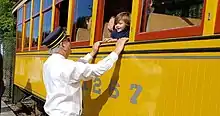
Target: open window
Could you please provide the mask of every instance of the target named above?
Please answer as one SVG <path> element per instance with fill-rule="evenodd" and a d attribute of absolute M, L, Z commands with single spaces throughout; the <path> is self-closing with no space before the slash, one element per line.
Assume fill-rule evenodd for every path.
<path fill-rule="evenodd" d="M 202 35 L 204 18 L 203 19 L 204 9 L 204 4 L 206 0 L 140 0 L 139 21 L 138 19 L 137 28 L 137 33 L 136 40 L 140 40 L 159 39 L 167 38 L 180 37 L 193 36 Z"/>
<path fill-rule="evenodd" d="M 95 37 L 96 41 L 101 40 L 103 40 L 105 38 L 110 38 L 111 33 L 108 28 L 109 24 L 108 24 L 111 17 L 116 17 L 116 15 L 122 12 L 130 12 L 131 14 L 132 6 L 132 0 L 103 0 L 104 3 L 100 2 L 98 8 L 98 17 L 99 25 L 96 26 L 96 32 Z M 115 26 L 113 25 L 112 25 L 113 27 Z M 105 12 L 102 12 L 103 11 Z"/>
<path fill-rule="evenodd" d="M 64 27 L 62 28 L 67 28 L 68 11 L 69 1 L 67 0 L 56 0 L 55 13 L 55 17 L 54 28 L 55 28 L 59 26 Z"/>
<path fill-rule="evenodd" d="M 76 46 L 85 46 L 89 45 L 90 35 L 91 24 L 92 20 L 92 16 L 93 0 L 75 0 L 75 4 L 74 11 L 73 10 L 74 15 L 72 29 L 72 40 L 71 40 L 73 45 Z"/>

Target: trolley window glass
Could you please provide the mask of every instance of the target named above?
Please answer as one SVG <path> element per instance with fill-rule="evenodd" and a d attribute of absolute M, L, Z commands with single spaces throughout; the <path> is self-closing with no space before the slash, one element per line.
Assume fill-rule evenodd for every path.
<path fill-rule="evenodd" d="M 203 25 L 202 26 L 203 20 L 203 11 L 205 0 L 140 0 L 140 6 L 139 19 L 137 25 L 137 36 L 136 40 L 160 39 L 163 38 L 180 37 L 191 36 L 202 35 Z"/>

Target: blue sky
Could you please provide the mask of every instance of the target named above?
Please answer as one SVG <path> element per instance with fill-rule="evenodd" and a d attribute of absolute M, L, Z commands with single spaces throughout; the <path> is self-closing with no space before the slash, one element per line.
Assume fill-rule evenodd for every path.
<path fill-rule="evenodd" d="M 74 22 L 76 22 L 77 18 L 83 16 L 91 16 L 92 13 L 89 8 L 90 4 L 92 7 L 93 1 L 94 0 L 76 0 L 76 3 L 75 16 Z"/>

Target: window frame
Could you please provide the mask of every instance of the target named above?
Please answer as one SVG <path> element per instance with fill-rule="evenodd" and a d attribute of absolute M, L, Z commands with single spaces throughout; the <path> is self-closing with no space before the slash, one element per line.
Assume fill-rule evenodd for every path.
<path fill-rule="evenodd" d="M 53 1 L 53 0 L 52 1 L 51 5 L 45 8 L 44 7 L 44 0 L 43 0 L 43 4 L 42 5 L 43 11 L 42 12 L 43 14 L 51 9 L 52 9 Z"/>
<path fill-rule="evenodd" d="M 220 0 L 218 0 L 218 3 L 216 16 L 215 27 L 214 34 L 220 34 L 220 25 L 219 27 L 220 23 Z"/>
<path fill-rule="evenodd" d="M 24 37 L 24 39 L 23 42 L 24 40 L 23 51 L 29 51 L 29 47 L 31 43 L 30 44 L 30 39 L 32 39 L 30 36 L 31 31 L 32 31 L 31 27 L 31 23 L 32 15 L 33 14 L 32 11 L 33 6 L 32 5 L 32 0 L 28 0 L 25 4 L 24 7 L 25 5 L 25 12 L 23 17 L 24 21 L 23 26 L 25 26 L 23 31 L 25 31 L 24 34 L 25 32 Z M 29 34 L 28 47 L 25 47 L 26 38 L 26 34 L 27 24 L 29 21 Z M 26 19 L 27 13 L 27 5 L 30 1 L 30 13 L 31 11 L 30 16 L 30 17 Z"/>
<path fill-rule="evenodd" d="M 36 16 L 40 15 L 40 7 L 39 8 L 39 12 L 34 13 L 35 7 L 35 5 L 32 5 L 32 12 L 33 10 L 32 14 L 32 18 L 36 17 Z M 40 2 L 39 6 L 42 6 L 41 5 L 41 0 L 39 0 Z M 34 0 L 33 4 L 35 1 L 37 0 Z"/>
<path fill-rule="evenodd" d="M 59 26 L 60 13 L 59 6 L 60 8 L 60 4 L 61 2 L 57 3 L 55 5 L 55 15 L 54 19 L 55 17 L 54 22 L 54 29 Z"/>
<path fill-rule="evenodd" d="M 22 40 L 23 36 L 22 38 L 23 32 L 23 28 L 24 24 L 23 26 L 24 20 L 24 15 L 23 17 L 24 13 L 24 5 L 21 6 L 21 7 L 17 9 L 16 14 L 17 14 L 16 23 L 16 52 L 20 52 L 22 49 Z M 17 40 L 17 30 L 18 26 L 20 26 L 21 24 L 21 31 L 22 29 L 21 34 L 21 43 L 20 48 L 17 48 L 18 41 Z M 19 17 L 18 12 L 21 8 L 22 10 L 22 12 L 21 23 L 18 23 L 18 15 Z"/>
<path fill-rule="evenodd" d="M 30 42 L 30 38 L 31 40 L 30 35 L 31 28 L 30 30 L 31 26 L 30 28 L 31 24 L 31 23 L 30 19 L 24 22 L 25 27 L 24 32 L 25 30 L 24 34 L 25 32 L 24 37 L 25 35 L 23 42 L 24 40 L 24 46 L 23 44 L 24 48 L 23 46 L 23 51 L 28 51 L 29 50 Z M 26 31 L 27 27 L 27 23 L 29 23 L 29 33 L 28 37 L 29 35 L 28 43 L 28 47 L 25 47 L 26 38 L 27 36 L 26 35 L 27 31 L 26 33 L 27 29 Z"/>
<path fill-rule="evenodd" d="M 52 1 L 51 5 L 46 8 L 44 8 L 44 0 L 42 0 L 42 5 L 41 3 L 42 7 L 42 27 L 41 25 L 42 30 L 41 31 L 43 32 L 37 32 L 41 34 L 39 35 L 42 36 L 41 38 L 40 36 L 41 41 L 40 39 L 41 43 L 42 43 L 43 35 L 44 19 L 44 14 L 50 11 L 51 10 L 51 18 L 55 18 L 56 17 L 52 17 L 53 15 L 52 16 L 53 10 L 52 12 L 53 3 Z M 40 50 L 47 50 L 48 48 L 46 46 L 40 45 L 39 51 Z M 41 26 L 40 22 L 39 23 Z M 51 24 L 52 26 L 52 21 Z M 39 27 L 40 29 L 40 26 Z"/>
<path fill-rule="evenodd" d="M 22 45 L 22 39 L 23 27 L 23 23 L 19 23 L 21 24 L 16 25 L 16 51 L 21 51 Z M 18 41 L 17 37 L 18 39 L 18 35 L 17 30 L 20 25 L 21 27 L 21 38 L 20 42 L 21 40 L 20 44 L 21 42 L 20 48 L 17 48 Z"/>
<path fill-rule="evenodd" d="M 188 27 L 184 27 L 175 29 L 169 29 L 160 31 L 150 32 L 140 32 L 141 23 L 142 15 L 143 4 L 143 0 L 139 0 L 138 17 L 136 23 L 137 23 L 136 28 L 135 37 L 135 41 L 150 40 L 162 39 L 173 38 L 182 37 L 197 36 L 201 36 L 203 33 L 204 23 L 206 6 L 207 0 L 204 0 L 203 4 L 202 15 L 201 24 L 197 26 Z M 185 33 L 186 32 L 188 33 Z"/>
<path fill-rule="evenodd" d="M 23 19 L 24 7 L 23 9 L 24 5 L 23 5 L 19 8 L 18 8 L 17 12 L 16 25 L 17 26 L 22 24 L 23 23 Z M 22 10 L 22 12 L 21 23 L 18 23 L 18 16 L 19 16 L 18 12 L 21 8 Z"/>
<path fill-rule="evenodd" d="M 102 39 L 103 33 L 102 32 L 103 28 L 104 12 L 105 7 L 104 3 L 105 5 L 105 0 L 98 0 L 97 12 L 97 16 L 95 17 L 97 17 L 96 21 L 95 32 L 94 38 L 94 42 L 101 41 Z"/>
<path fill-rule="evenodd" d="M 34 10 L 36 5 L 35 4 L 35 1 L 37 0 L 34 0 L 33 5 L 34 3 L 34 5 L 31 6 L 33 6 L 32 9 L 33 13 L 32 11 L 32 18 L 33 22 L 32 23 L 32 27 L 31 31 L 32 31 L 31 41 L 30 45 L 31 43 L 30 48 L 31 52 L 33 50 L 38 50 L 38 45 L 39 47 L 38 43 L 39 44 L 38 42 L 37 46 L 33 47 L 32 48 L 33 37 L 34 35 L 33 34 L 34 30 L 33 32 L 34 26 L 34 19 L 37 17 L 39 17 L 39 21 L 38 24 L 39 22 L 38 27 L 38 33 L 39 37 L 38 35 L 38 41 L 39 41 L 41 34 L 40 30 L 41 26 L 40 22 L 41 16 L 40 14 L 42 13 L 41 6 L 43 8 L 42 4 L 43 6 L 42 2 L 44 1 L 40 0 L 39 1 L 39 11 L 35 13 Z M 40 48 L 39 50 L 41 50 Z M 41 46 L 40 47 L 41 49 Z"/>
<path fill-rule="evenodd" d="M 71 42 L 72 47 L 76 47 L 89 46 L 90 43 L 91 37 L 90 40 L 84 41 L 75 41 L 75 39 L 77 38 L 74 37 L 74 39 L 73 39 L 74 41 L 72 41 Z M 73 22 L 75 17 L 75 12 L 76 4 L 76 0 L 73 0 L 73 9 L 71 10 L 73 10 L 72 14 L 73 16 L 71 21 Z M 74 28 L 73 27 L 73 23 L 71 26 L 71 30 L 70 37 L 73 38 L 74 35 L 75 36 L 76 36 L 76 34 L 72 35 L 74 34 L 72 33 Z M 94 3 L 93 5 L 94 1 L 95 0 L 92 0 L 92 8 L 94 7 Z M 96 19 L 96 23 L 97 25 L 97 21 Z M 100 0 L 97 1 L 99 2 Z M 91 14 L 93 14 L 92 12 Z M 93 10 L 92 11 L 93 13 Z M 98 13 L 98 10 L 97 11 Z"/>
<path fill-rule="evenodd" d="M 65 0 L 55 0 L 55 5 L 57 5 L 63 1 Z"/>
<path fill-rule="evenodd" d="M 33 17 L 31 17 L 32 11 L 31 13 L 32 9 L 32 0 L 30 0 L 25 3 L 26 5 L 25 4 L 26 9 L 25 13 L 26 11 L 25 15 L 25 23 L 29 21 L 31 21 L 29 20 Z M 26 17 L 27 15 L 27 9 L 28 5 L 26 4 L 30 3 L 30 14 L 29 18 Z"/>
<path fill-rule="evenodd" d="M 33 15 L 32 14 L 33 24 L 32 24 L 34 26 L 34 20 L 36 17 L 39 17 L 39 25 L 38 25 L 38 28 L 40 28 L 40 9 L 39 12 L 37 12 L 36 14 L 34 14 L 34 7 L 33 7 Z M 31 44 L 30 50 L 37 50 L 38 49 L 38 46 L 32 47 L 32 40 L 30 44 Z M 31 30 L 32 32 L 33 33 L 33 26 Z M 40 32 L 39 32 L 39 30 L 38 30 L 38 36 Z M 31 39 L 34 39 L 32 38 L 33 37 L 33 34 L 32 35 Z M 39 40 L 39 37 L 38 37 L 38 40 Z M 41 4 L 40 4 L 41 5 Z M 34 5 L 33 6 L 34 6 Z"/>
<path fill-rule="evenodd" d="M 41 42 L 43 38 L 43 31 L 45 30 L 43 30 L 44 26 L 44 21 L 45 17 L 44 19 L 45 12 L 46 13 L 50 12 L 51 9 L 51 19 L 55 17 L 52 17 L 52 12 L 53 14 L 52 10 L 52 6 L 51 8 L 46 8 L 46 10 L 42 12 L 42 17 L 43 15 L 42 22 L 42 31 L 40 36 L 42 36 L 41 38 Z M 43 49 L 47 47 L 40 45 L 41 46 L 40 49 L 42 49 L 43 47 Z M 51 32 L 51 27 L 52 23 L 50 20 L 51 25 L 50 26 L 50 30 Z"/>
<path fill-rule="evenodd" d="M 31 28 L 32 34 L 30 46 L 30 50 L 37 50 L 38 46 L 38 43 L 37 46 L 33 47 L 32 46 L 34 33 L 34 30 L 33 32 L 35 20 L 38 16 L 39 17 L 38 28 L 38 35 L 39 35 L 39 29 L 40 19 L 40 15 L 37 15 L 32 17 L 33 21 L 32 24 L 33 22 L 32 26 L 32 30 Z M 39 36 L 38 36 L 38 40 L 39 40 Z"/>

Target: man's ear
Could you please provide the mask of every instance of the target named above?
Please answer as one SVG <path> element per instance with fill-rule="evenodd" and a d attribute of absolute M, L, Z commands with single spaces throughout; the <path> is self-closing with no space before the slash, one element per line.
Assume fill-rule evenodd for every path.
<path fill-rule="evenodd" d="M 61 42 L 60 45 L 64 51 L 67 51 L 67 48 L 64 46 L 66 46 L 64 42 Z"/>
<path fill-rule="evenodd" d="M 65 46 L 63 42 L 61 42 L 60 45 L 63 49 Z"/>

